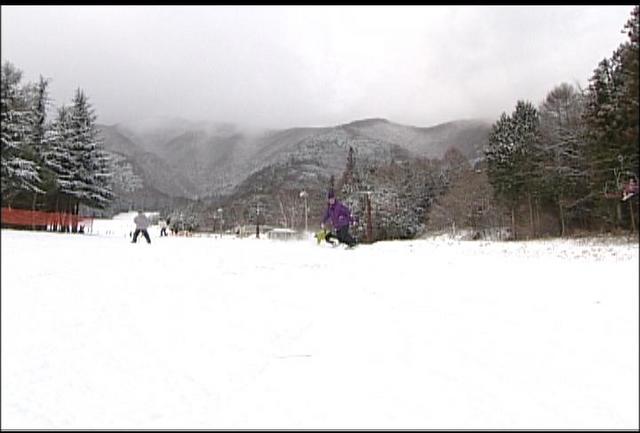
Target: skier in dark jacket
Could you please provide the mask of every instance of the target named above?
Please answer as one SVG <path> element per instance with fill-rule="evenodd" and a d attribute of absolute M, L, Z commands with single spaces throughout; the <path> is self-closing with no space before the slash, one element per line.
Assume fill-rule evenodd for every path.
<path fill-rule="evenodd" d="M 329 242 L 333 237 L 337 238 L 339 242 L 344 243 L 353 248 L 357 241 L 349 234 L 349 225 L 355 221 L 351 214 L 350 210 L 342 203 L 335 198 L 335 193 L 331 190 L 328 194 L 328 205 L 325 214 L 321 223 L 321 227 L 324 228 L 326 222 L 330 220 L 332 226 L 337 235 L 327 234 L 326 239 Z"/>

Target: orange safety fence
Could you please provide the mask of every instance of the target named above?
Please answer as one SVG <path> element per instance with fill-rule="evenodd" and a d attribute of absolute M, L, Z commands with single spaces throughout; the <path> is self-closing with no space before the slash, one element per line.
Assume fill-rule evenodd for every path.
<path fill-rule="evenodd" d="M 85 227 L 92 226 L 93 221 L 92 217 L 81 216 L 63 212 L 47 212 L 8 208 L 1 208 L 1 219 L 2 225 L 8 224 L 20 226 L 37 226 L 41 227 L 46 226 L 49 228 L 58 227 L 76 227 L 83 226 Z"/>

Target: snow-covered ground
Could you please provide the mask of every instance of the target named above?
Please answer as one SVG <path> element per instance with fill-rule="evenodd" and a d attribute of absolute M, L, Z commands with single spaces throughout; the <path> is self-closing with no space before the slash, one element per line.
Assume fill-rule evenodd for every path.
<path fill-rule="evenodd" d="M 112 219 L 95 219 L 88 229 L 88 233 L 92 235 L 104 236 L 129 237 L 131 233 L 135 230 L 135 224 L 133 221 L 138 212 L 134 211 L 118 214 Z M 145 212 L 145 215 L 150 219 L 158 216 L 159 212 Z M 159 234 L 159 226 L 149 228 L 150 235 L 152 230 L 158 229 L 156 234 Z"/>
<path fill-rule="evenodd" d="M 313 240 L 288 242 L 259 239 L 158 237 L 158 227 L 151 227 L 152 244 L 129 244 L 127 219 L 109 234 L 99 221 L 92 236 L 1 230 L 2 429 L 248 428 L 451 429 L 637 429 L 639 425 L 639 275 L 638 244 L 600 241 L 472 242 L 444 238 L 376 243 L 349 250 L 316 244 Z"/>

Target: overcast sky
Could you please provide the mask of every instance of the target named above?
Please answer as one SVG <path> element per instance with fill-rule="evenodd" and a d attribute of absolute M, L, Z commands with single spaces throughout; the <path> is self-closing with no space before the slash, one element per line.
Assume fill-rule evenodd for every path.
<path fill-rule="evenodd" d="M 51 79 L 50 92 L 56 106 L 68 102 L 78 86 L 86 92 L 102 123 L 110 124 L 156 116 L 167 116 L 273 128 L 334 125 L 364 118 L 379 117 L 403 124 L 427 126 L 462 118 L 485 118 L 494 121 L 502 111 L 512 112 L 518 99 L 526 99 L 538 104 L 553 87 L 563 82 L 586 84 L 599 61 L 609 56 L 627 37 L 621 32 L 633 8 L 629 6 L 438 6 L 240 6 L 1 6 L 1 62 L 9 61 L 24 72 L 26 81 L 35 81 L 40 74 Z"/>

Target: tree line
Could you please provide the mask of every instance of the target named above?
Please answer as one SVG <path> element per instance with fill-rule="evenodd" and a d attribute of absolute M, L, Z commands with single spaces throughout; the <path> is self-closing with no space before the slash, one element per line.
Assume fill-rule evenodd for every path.
<path fill-rule="evenodd" d="M 50 81 L 41 76 L 37 83 L 22 83 L 22 72 L 8 61 L 2 65 L 1 74 L 0 114 L 1 126 L 1 181 L 2 206 L 45 211 L 65 212 L 78 215 L 81 204 L 91 208 L 103 209 L 109 205 L 114 198 L 112 182 L 113 170 L 111 155 L 103 150 L 100 132 L 96 125 L 97 115 L 82 89 L 77 89 L 70 105 L 63 105 L 55 108 L 55 118 L 50 121 L 46 118 L 51 104 L 48 92 Z"/>
<path fill-rule="evenodd" d="M 510 116 L 504 112 L 492 126 L 485 155 L 487 175 L 497 201 L 508 210 L 513 237 L 533 237 L 548 234 L 549 227 L 540 217 L 554 215 L 559 227 L 559 234 L 563 236 L 573 231 L 613 230 L 623 227 L 637 230 L 637 199 L 628 202 L 628 213 L 623 207 L 627 205 L 620 200 L 623 186 L 632 179 L 637 182 L 639 173 L 638 102 L 639 51 L 638 34 L 640 8 L 636 5 L 623 30 L 630 38 L 621 44 L 610 57 L 602 60 L 593 72 L 587 89 L 564 83 L 551 90 L 537 108 L 530 101 L 519 100 Z"/>
<path fill-rule="evenodd" d="M 491 235 L 514 239 L 575 234 L 580 232 L 609 231 L 623 228 L 638 231 L 638 198 L 622 203 L 622 188 L 631 179 L 638 180 L 639 171 L 638 106 L 639 99 L 638 78 L 638 23 L 639 7 L 635 6 L 624 29 L 629 38 L 597 66 L 586 90 L 564 82 L 551 90 L 537 107 L 529 101 L 519 100 L 511 114 L 503 113 L 492 126 L 482 158 L 472 165 L 457 148 L 450 148 L 442 159 L 399 161 L 372 166 L 362 162 L 356 164 L 353 149 L 348 154 L 344 171 L 336 186 L 348 204 L 362 216 L 365 208 L 362 191 L 366 191 L 372 204 L 373 240 L 411 238 L 422 232 L 446 229 L 471 229 L 475 238 Z"/>

